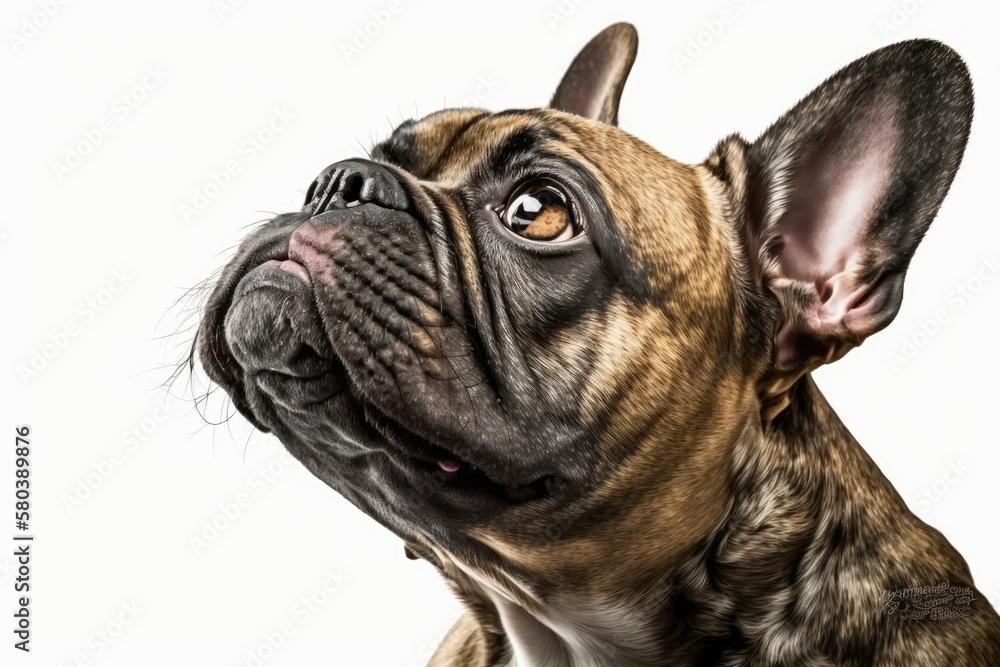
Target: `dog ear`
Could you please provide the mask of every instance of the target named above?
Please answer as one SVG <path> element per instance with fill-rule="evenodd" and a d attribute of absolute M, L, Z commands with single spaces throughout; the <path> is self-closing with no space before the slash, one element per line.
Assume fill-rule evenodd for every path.
<path fill-rule="evenodd" d="M 783 320 L 775 336 L 775 371 L 795 376 L 838 358 L 892 321 L 901 305 L 904 274 L 918 244 L 935 215 L 958 169 L 970 130 L 973 108 L 972 83 L 961 57 L 944 45 L 930 40 L 914 40 L 885 47 L 847 66 L 823 83 L 749 145 L 735 136 L 723 141 L 706 165 L 728 182 L 743 211 L 741 217 L 752 267 L 783 305 Z"/>
<path fill-rule="evenodd" d="M 619 105 L 624 85 L 636 57 L 638 41 L 636 29 L 629 23 L 619 23 L 609 26 L 597 35 L 580 51 L 567 70 L 550 103 L 550 107 L 607 123 L 617 125 Z"/>

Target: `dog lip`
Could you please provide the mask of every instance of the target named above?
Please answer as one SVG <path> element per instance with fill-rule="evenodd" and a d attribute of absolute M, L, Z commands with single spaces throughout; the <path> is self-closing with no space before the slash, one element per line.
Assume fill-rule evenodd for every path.
<path fill-rule="evenodd" d="M 439 484 L 460 493 L 471 493 L 484 494 L 508 503 L 519 504 L 545 497 L 560 479 L 558 475 L 539 470 L 529 479 L 496 479 L 489 468 L 482 467 L 472 460 L 410 432 L 390 418 L 380 414 L 381 426 L 396 432 L 399 436 L 390 439 L 394 441 L 394 458 L 418 475 L 429 476 Z"/>
<path fill-rule="evenodd" d="M 266 287 L 285 289 L 293 288 L 301 284 L 310 289 L 312 282 L 307 270 L 300 264 L 292 260 L 280 256 L 275 259 L 269 259 L 247 271 L 238 282 L 233 292 L 231 302 L 234 302 L 255 289 Z"/>
<path fill-rule="evenodd" d="M 334 364 L 328 364 L 325 370 L 314 375 L 298 376 L 278 371 L 264 370 L 258 371 L 255 375 L 256 380 L 267 395 L 274 401 L 285 409 L 295 411 L 323 405 L 332 398 L 344 392 L 346 387 L 342 371 Z M 293 388 L 295 392 L 295 397 L 290 393 Z"/>
<path fill-rule="evenodd" d="M 481 469 L 455 457 L 446 457 L 431 461 L 421 456 L 409 456 L 410 464 L 418 475 L 429 476 L 442 488 L 467 497 L 471 494 L 488 496 L 497 501 L 513 505 L 518 505 L 541 499 L 549 495 L 550 491 L 557 482 L 557 477 L 550 475 L 543 475 L 526 483 L 514 485 L 497 482 Z"/>
<path fill-rule="evenodd" d="M 265 261 L 258 269 L 269 269 L 282 270 L 295 276 L 303 281 L 307 286 L 312 284 L 311 278 L 306 268 L 301 264 L 291 259 L 286 259 L 282 260 L 276 259 Z"/>

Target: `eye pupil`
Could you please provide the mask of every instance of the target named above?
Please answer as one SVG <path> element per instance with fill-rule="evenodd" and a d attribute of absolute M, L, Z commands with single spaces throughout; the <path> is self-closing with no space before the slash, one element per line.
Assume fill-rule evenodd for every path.
<path fill-rule="evenodd" d="M 546 206 L 554 206 L 565 207 L 565 205 L 561 200 L 557 198 L 553 192 L 545 190 L 536 193 L 523 195 L 517 200 L 521 204 L 514 214 L 513 219 L 517 223 L 527 223 L 525 226 L 536 220 L 538 216 Z"/>
<path fill-rule="evenodd" d="M 569 239 L 576 235 L 570 210 L 565 195 L 550 185 L 530 185 L 515 192 L 506 209 L 504 220 L 510 229 L 519 235 L 533 240 L 544 241 L 560 241 Z"/>

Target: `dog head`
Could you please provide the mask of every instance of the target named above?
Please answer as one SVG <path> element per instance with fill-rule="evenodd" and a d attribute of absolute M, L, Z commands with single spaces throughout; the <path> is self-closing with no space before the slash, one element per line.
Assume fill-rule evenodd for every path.
<path fill-rule="evenodd" d="M 728 475 L 734 444 L 749 431 L 761 431 L 786 407 L 788 388 L 818 365 L 835 360 L 890 322 L 900 306 L 905 269 L 950 185 L 961 158 L 972 117 L 971 83 L 962 61 L 948 47 L 925 40 L 885 47 L 840 70 L 751 143 L 735 134 L 721 141 L 702 164 L 679 164 L 616 126 L 619 99 L 638 46 L 633 27 L 619 23 L 596 36 L 571 63 L 548 108 L 497 112 L 455 108 L 403 123 L 366 158 L 333 163 L 310 186 L 303 210 L 274 217 L 245 239 L 211 295 L 197 341 L 201 363 L 254 426 L 274 433 L 310 471 L 451 575 L 473 573 L 515 596 L 603 587 L 602 577 L 639 577 L 679 558 L 721 521 L 731 492 Z M 594 572 L 592 562 L 620 564 Z"/>

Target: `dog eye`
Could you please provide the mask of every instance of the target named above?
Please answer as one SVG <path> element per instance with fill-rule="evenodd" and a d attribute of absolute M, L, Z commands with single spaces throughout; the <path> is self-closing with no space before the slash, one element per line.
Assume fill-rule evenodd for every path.
<path fill-rule="evenodd" d="M 572 239 L 578 232 L 566 195 L 551 183 L 529 183 L 515 191 L 500 212 L 501 218 L 506 226 L 520 236 L 534 241 L 557 242 Z"/>

